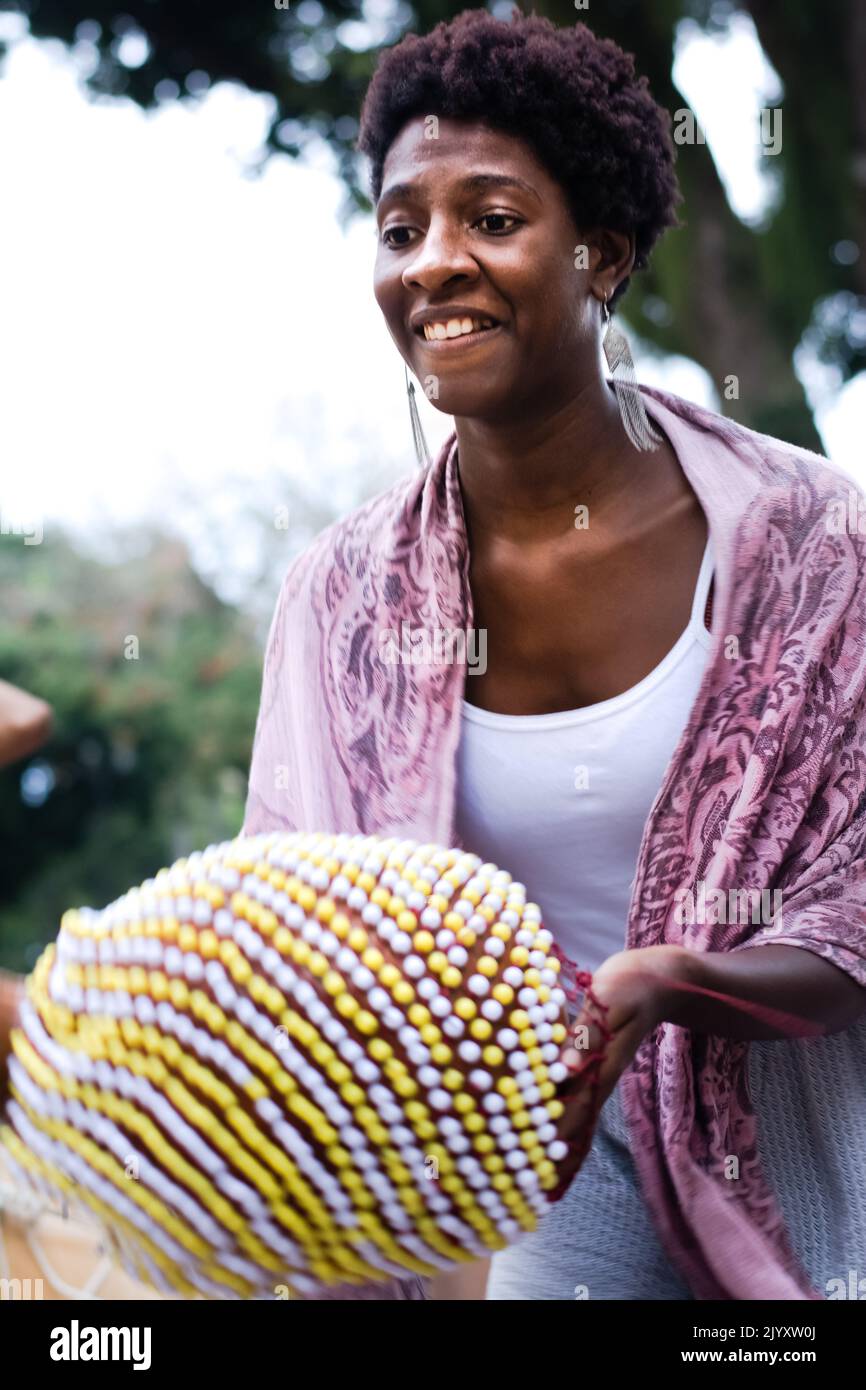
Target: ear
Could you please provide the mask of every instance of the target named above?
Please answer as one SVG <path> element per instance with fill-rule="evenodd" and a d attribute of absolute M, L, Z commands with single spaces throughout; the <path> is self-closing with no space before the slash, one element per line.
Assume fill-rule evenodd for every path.
<path fill-rule="evenodd" d="M 595 228 L 588 238 L 592 269 L 590 275 L 590 290 L 601 303 L 609 301 L 617 288 L 633 271 L 636 251 L 634 234 L 619 232 L 604 228 Z"/>

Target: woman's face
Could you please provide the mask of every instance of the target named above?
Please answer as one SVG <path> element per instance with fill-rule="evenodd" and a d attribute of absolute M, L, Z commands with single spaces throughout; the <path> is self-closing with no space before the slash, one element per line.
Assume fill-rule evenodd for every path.
<path fill-rule="evenodd" d="M 379 236 L 374 281 L 375 295 L 396 345 L 433 404 L 450 415 L 499 421 L 531 409 L 552 409 L 573 398 L 580 385 L 599 375 L 600 302 L 628 272 L 632 255 L 628 236 L 577 228 L 561 187 L 522 140 L 474 122 L 418 117 L 407 123 L 387 153 L 377 214 Z M 580 244 L 589 247 L 583 258 L 577 254 Z"/>

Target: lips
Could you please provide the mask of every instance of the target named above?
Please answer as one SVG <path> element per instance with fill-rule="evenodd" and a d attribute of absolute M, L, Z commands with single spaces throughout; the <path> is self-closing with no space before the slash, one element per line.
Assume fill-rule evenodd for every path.
<path fill-rule="evenodd" d="M 422 343 L 424 350 L 435 355 L 464 352 L 478 345 L 487 343 L 503 330 L 502 324 L 489 316 L 469 313 L 435 319 L 426 317 L 414 325 L 413 330 Z"/>

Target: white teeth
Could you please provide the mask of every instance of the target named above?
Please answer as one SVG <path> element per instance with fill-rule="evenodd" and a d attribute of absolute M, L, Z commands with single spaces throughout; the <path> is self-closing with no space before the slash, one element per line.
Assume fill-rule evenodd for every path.
<path fill-rule="evenodd" d="M 454 319 L 432 323 L 424 323 L 423 328 L 424 336 L 427 341 L 449 339 L 479 331 L 482 329 L 495 327 L 490 319 L 475 319 L 467 316 L 461 319 Z"/>

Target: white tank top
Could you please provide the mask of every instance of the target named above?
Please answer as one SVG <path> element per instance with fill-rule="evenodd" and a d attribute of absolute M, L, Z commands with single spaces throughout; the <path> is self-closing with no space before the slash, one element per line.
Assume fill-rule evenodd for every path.
<path fill-rule="evenodd" d="M 709 538 L 701 565 L 688 626 L 658 666 L 632 688 L 613 698 L 571 711 L 519 716 L 489 712 L 463 701 L 457 768 L 456 832 L 464 848 L 502 866 L 527 886 L 528 896 L 540 904 L 545 922 L 562 951 L 583 969 L 594 971 L 608 956 L 624 947 L 628 909 L 645 822 L 698 693 L 712 640 L 703 620 L 713 567 Z"/>

